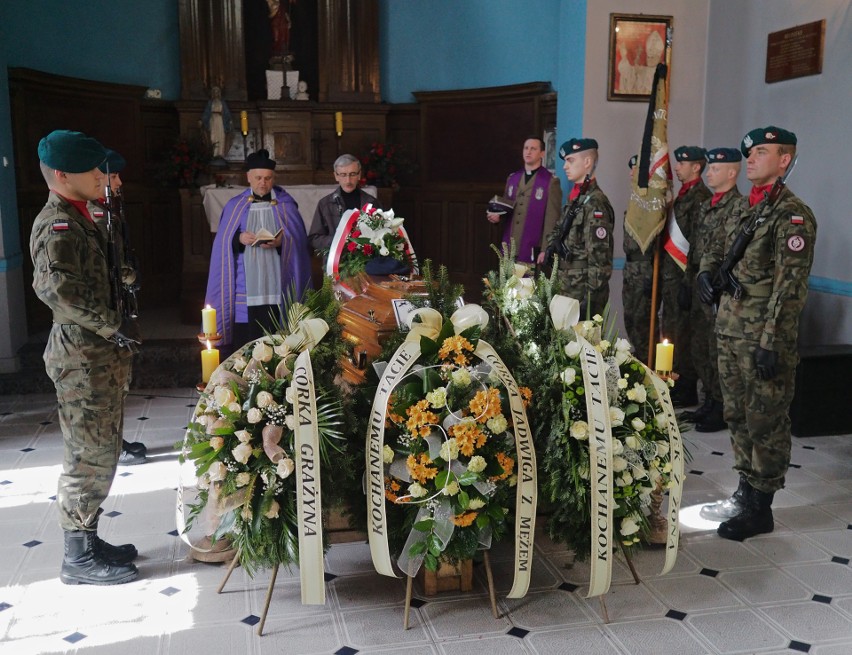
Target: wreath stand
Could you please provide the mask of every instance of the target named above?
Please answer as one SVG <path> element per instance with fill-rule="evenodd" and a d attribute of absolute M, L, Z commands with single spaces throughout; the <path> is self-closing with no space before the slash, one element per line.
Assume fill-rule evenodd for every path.
<path fill-rule="evenodd" d="M 271 602 L 271 599 L 279 568 L 279 564 L 277 562 L 272 569 L 272 573 L 266 596 L 264 605 L 258 626 L 257 631 L 258 636 L 262 636 L 265 623 Z M 237 551 L 228 568 L 224 577 L 217 590 L 217 594 L 221 594 L 234 569 L 239 562 L 240 551 Z"/>
<path fill-rule="evenodd" d="M 493 618 L 498 619 L 500 616 L 497 607 L 493 575 L 491 567 L 490 558 L 488 550 L 483 550 L 483 561 L 485 569 Z M 403 626 L 405 630 L 409 630 L 409 622 L 414 576 L 407 576 Z M 468 589 L 462 589 L 464 592 Z"/>
<path fill-rule="evenodd" d="M 630 555 L 623 543 L 619 541 L 619 546 L 634 580 L 634 584 L 639 585 L 641 580 Z M 606 594 L 599 596 L 599 600 L 605 625 L 610 623 L 608 611 L 605 601 Z"/>

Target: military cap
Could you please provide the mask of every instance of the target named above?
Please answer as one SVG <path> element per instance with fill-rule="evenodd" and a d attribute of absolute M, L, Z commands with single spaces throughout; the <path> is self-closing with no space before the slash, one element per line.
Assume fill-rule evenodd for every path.
<path fill-rule="evenodd" d="M 98 168 L 103 173 L 120 173 L 126 166 L 127 162 L 120 154 L 115 151 L 110 149 L 106 149 L 106 160 L 100 164 Z"/>
<path fill-rule="evenodd" d="M 106 159 L 106 150 L 97 140 L 80 132 L 65 130 L 55 130 L 40 140 L 38 147 L 38 154 L 39 160 L 52 169 L 68 173 L 82 173 L 90 171 L 98 167 Z"/>
<path fill-rule="evenodd" d="M 638 161 L 638 154 L 637 156 L 636 154 L 629 158 L 628 165 L 630 169 L 634 168 Z"/>
<path fill-rule="evenodd" d="M 245 162 L 245 170 L 248 171 L 255 169 L 260 169 L 275 170 L 276 166 L 276 162 L 270 158 L 269 152 L 265 149 L 262 149 L 248 155 Z"/>
<path fill-rule="evenodd" d="M 679 162 L 703 162 L 706 158 L 706 152 L 704 148 L 697 146 L 681 146 L 674 150 L 675 159 Z"/>
<path fill-rule="evenodd" d="M 741 143 L 741 151 L 744 156 L 748 157 L 752 146 L 770 143 L 770 144 L 797 145 L 797 138 L 795 134 L 785 129 L 770 125 L 764 128 L 757 128 L 752 130 L 745 135 Z"/>
<path fill-rule="evenodd" d="M 559 156 L 563 159 L 569 155 L 591 149 L 598 149 L 598 142 L 592 138 L 572 138 L 561 145 L 559 152 Z"/>
<path fill-rule="evenodd" d="M 707 161 L 710 163 L 732 163 L 739 162 L 743 159 L 740 151 L 735 148 L 726 148 L 716 148 L 707 151 Z"/>

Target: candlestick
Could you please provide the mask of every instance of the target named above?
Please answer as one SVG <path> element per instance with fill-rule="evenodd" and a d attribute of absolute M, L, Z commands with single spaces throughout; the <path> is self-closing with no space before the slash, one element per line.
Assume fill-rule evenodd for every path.
<path fill-rule="evenodd" d="M 673 358 L 674 344 L 670 343 L 665 338 L 664 342 L 656 344 L 655 370 L 663 372 L 669 372 L 672 370 Z"/>
<path fill-rule="evenodd" d="M 241 132 L 243 136 L 247 136 L 248 132 L 248 115 L 246 110 L 240 111 L 240 126 Z"/>
<path fill-rule="evenodd" d="M 213 335 L 217 334 L 217 324 L 216 309 L 211 307 L 212 306 L 208 305 L 201 310 L 202 320 L 202 332 L 207 335 Z"/>
<path fill-rule="evenodd" d="M 342 112 L 338 111 L 335 114 L 335 128 L 337 136 L 341 137 L 343 133 L 343 116 Z"/>
<path fill-rule="evenodd" d="M 212 348 L 209 340 L 207 343 L 207 349 L 201 351 L 202 377 L 202 382 L 206 383 L 209 382 L 211 375 L 219 365 L 219 350 Z"/>

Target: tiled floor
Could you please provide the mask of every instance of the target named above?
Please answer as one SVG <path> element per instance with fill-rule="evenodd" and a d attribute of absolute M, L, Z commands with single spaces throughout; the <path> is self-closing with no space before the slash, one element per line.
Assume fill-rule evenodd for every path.
<path fill-rule="evenodd" d="M 261 612 L 270 574 L 261 571 L 253 581 L 238 568 L 221 595 L 216 593 L 224 567 L 186 560 L 187 547 L 175 535 L 175 490 L 179 475 L 173 444 L 180 439 L 195 399 L 193 390 L 136 391 L 127 401 L 126 436 L 149 445 L 151 460 L 142 466 L 121 468 L 101 521 L 101 534 L 115 543 L 132 540 L 140 549 L 138 581 L 118 587 L 68 587 L 57 580 L 62 544 L 53 499 L 59 467 L 61 439 L 52 395 L 0 397 L 0 653 L 210 654 L 227 653 L 384 653 L 505 654 L 812 653 L 836 655 L 852 653 L 852 436 L 795 439 L 788 487 L 775 497 L 776 532 L 740 543 L 721 540 L 697 515 L 699 505 L 730 492 L 737 478 L 731 471 L 728 433 L 686 435 L 694 458 L 685 487 L 681 548 L 674 572 L 658 578 L 664 555 L 658 550 L 645 550 L 635 559 L 643 583 L 635 585 L 625 564 L 617 560 L 613 585 L 605 600 L 610 623 L 605 623 L 599 599 L 584 599 L 589 568 L 543 537 L 537 539 L 531 591 L 523 600 L 508 600 L 510 551 L 501 547 L 492 552 L 501 618 L 491 616 L 482 570 L 475 570 L 475 592 L 414 599 L 410 630 L 402 630 L 404 582 L 379 576 L 373 571 L 367 547 L 362 542 L 332 546 L 327 557 L 328 587 L 325 607 L 301 606 L 297 575 L 280 572 L 263 637 L 258 637 L 253 626 Z"/>

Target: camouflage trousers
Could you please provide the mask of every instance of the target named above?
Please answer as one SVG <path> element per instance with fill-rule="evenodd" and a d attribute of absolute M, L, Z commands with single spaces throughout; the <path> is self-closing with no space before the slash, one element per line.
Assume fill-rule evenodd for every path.
<path fill-rule="evenodd" d="M 650 280 L 653 274 L 653 261 L 648 261 L 626 262 L 623 274 L 622 300 L 624 323 L 628 339 L 634 348 L 634 353 L 637 358 L 647 364 L 651 310 L 651 298 L 645 293 L 646 283 L 650 286 Z"/>
<path fill-rule="evenodd" d="M 109 493 L 116 471 L 122 445 L 124 400 L 128 391 L 132 362 L 132 358 L 121 358 L 108 365 L 84 369 L 71 369 L 48 367 L 47 372 L 55 384 L 59 408 L 58 412 L 64 443 L 63 469 L 58 484 L 59 523 L 63 530 L 92 530 L 96 528 L 100 507 Z"/>
<path fill-rule="evenodd" d="M 791 442 L 789 411 L 793 396 L 798 355 L 794 344 L 785 344 L 779 347 L 778 374 L 771 380 L 758 380 L 752 357 L 759 342 L 718 335 L 719 373 L 724 402 L 724 418 L 730 428 L 734 459 L 734 469 L 742 473 L 753 487 L 764 492 L 774 492 L 783 487 L 790 460 Z"/>
<path fill-rule="evenodd" d="M 692 288 L 692 303 L 690 313 L 691 328 L 692 334 L 691 349 L 692 361 L 698 377 L 702 384 L 705 394 L 721 404 L 723 400 L 718 369 L 718 360 L 717 337 L 714 331 L 715 319 L 712 308 L 702 302 L 698 296 L 697 287 Z"/>
<path fill-rule="evenodd" d="M 677 303 L 677 299 L 680 286 L 684 279 L 683 273 L 667 253 L 661 253 L 662 271 L 661 289 L 662 305 L 660 327 L 661 335 L 675 345 L 673 369 L 679 376 L 678 384 L 684 386 L 693 386 L 697 378 L 691 355 L 691 342 L 690 315 L 689 311 L 681 310 Z"/>
<path fill-rule="evenodd" d="M 587 269 L 566 269 L 561 267 L 559 273 L 559 281 L 562 295 L 576 299 L 583 305 L 587 306 L 589 311 L 588 315 L 603 314 L 609 299 L 609 287 L 606 285 L 590 294 L 587 279 Z M 581 317 L 581 321 L 586 319 L 585 309 Z"/>

